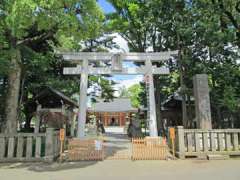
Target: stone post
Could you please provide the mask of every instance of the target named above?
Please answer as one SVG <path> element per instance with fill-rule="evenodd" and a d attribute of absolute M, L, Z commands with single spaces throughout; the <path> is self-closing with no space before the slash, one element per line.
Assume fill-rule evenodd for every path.
<path fill-rule="evenodd" d="M 45 150 L 45 160 L 49 162 L 53 161 L 54 159 L 54 128 L 47 128 L 46 131 L 46 135 Z"/>
<path fill-rule="evenodd" d="M 202 129 L 212 129 L 211 115 L 210 100 L 209 94 L 208 77 L 206 74 L 198 74 L 193 77 L 194 96 L 195 98 L 195 108 L 197 123 L 197 128 Z"/>
<path fill-rule="evenodd" d="M 177 156 L 181 159 L 185 159 L 185 150 L 184 135 L 184 130 L 183 126 L 177 126 L 176 129 L 176 152 Z"/>
<path fill-rule="evenodd" d="M 70 133 L 71 137 L 75 137 L 75 132 L 76 120 L 76 116 L 75 112 L 71 112 L 71 132 Z"/>
<path fill-rule="evenodd" d="M 35 133 L 39 133 L 40 126 L 41 120 L 41 118 L 40 111 L 42 107 L 39 103 L 37 106 L 36 117 L 35 125 L 34 132 Z"/>

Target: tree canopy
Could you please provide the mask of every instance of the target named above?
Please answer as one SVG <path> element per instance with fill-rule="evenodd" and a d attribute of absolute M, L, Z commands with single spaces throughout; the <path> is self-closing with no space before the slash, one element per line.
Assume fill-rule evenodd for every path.
<path fill-rule="evenodd" d="M 32 114 L 29 114 L 29 105 L 36 95 L 44 85 L 48 85 L 58 89 L 69 95 L 79 92 L 78 78 L 63 77 L 62 70 L 64 64 L 59 57 L 53 52 L 58 51 L 77 51 L 83 48 L 80 42 L 92 39 L 97 39 L 103 34 L 104 18 L 103 12 L 94 0 L 77 1 L 73 0 L 65 1 L 51 0 L 47 1 L 23 0 L 2 0 L 0 7 L 0 14 L 1 18 L 0 23 L 0 76 L 2 77 L 1 92 L 1 97 L 6 100 L 3 106 L 5 111 L 6 127 L 7 132 L 16 131 L 16 123 L 21 111 L 25 113 L 26 119 L 31 118 Z"/>
<path fill-rule="evenodd" d="M 211 89 L 211 106 L 213 113 L 213 119 L 216 123 L 218 127 L 222 126 L 223 118 L 235 119 L 237 125 L 238 115 L 235 113 L 237 108 L 239 112 L 239 64 L 237 61 L 239 57 L 239 18 L 240 13 L 239 9 L 240 3 L 235 0 L 229 0 L 225 1 L 219 0 L 214 1 L 208 0 L 191 1 L 165 0 L 158 1 L 154 0 L 145 1 L 135 0 L 128 0 L 124 1 L 116 0 L 108 0 L 116 10 L 116 11 L 108 15 L 109 21 L 108 20 L 109 29 L 119 32 L 128 43 L 131 51 L 141 52 L 150 51 L 156 52 L 170 50 L 179 50 L 179 56 L 177 61 L 170 60 L 167 64 L 171 72 L 169 77 L 155 76 L 154 80 L 156 88 L 156 105 L 158 110 L 163 101 L 170 95 L 179 90 L 183 98 L 182 109 L 185 105 L 185 113 L 183 109 L 183 119 L 186 120 L 185 125 L 191 126 L 191 122 L 194 112 L 189 112 L 191 108 L 186 107 L 191 104 L 188 101 L 193 94 L 192 85 L 192 77 L 196 74 L 201 73 L 205 73 L 209 75 L 209 82 Z M 162 116 L 158 113 L 158 117 Z"/>
<path fill-rule="evenodd" d="M 21 118 L 28 123 L 33 114 L 28 110 L 36 94 L 46 85 L 60 90 L 70 97 L 79 90 L 78 77 L 68 77 L 62 75 L 62 68 L 67 65 L 56 52 L 63 51 L 108 51 L 109 48 L 117 46 L 112 37 L 108 36 L 109 33 L 118 33 L 127 41 L 131 52 L 156 52 L 172 50 L 179 50 L 178 58 L 169 60 L 164 65 L 170 68 L 170 76 L 154 76 L 155 89 L 158 123 L 161 124 L 161 118 L 160 109 L 162 102 L 175 92 L 179 92 L 183 98 L 182 104 L 184 125 L 191 127 L 194 114 L 191 109 L 189 100 L 193 93 L 192 77 L 199 73 L 207 73 L 209 80 L 212 115 L 216 127 L 225 127 L 224 119 L 228 119 L 232 123 L 239 127 L 240 95 L 240 76 L 239 57 L 240 35 L 240 3 L 236 0 L 150 0 L 146 1 L 140 0 L 108 0 L 116 11 L 104 15 L 96 0 L 2 0 L 0 4 L 0 97 L 1 103 L 0 108 L 1 122 L 5 120 L 0 126 L 8 132 L 16 132 L 17 122 Z M 135 107 L 146 104 L 144 84 L 134 86 L 122 92 L 122 96 L 132 97 L 132 102 Z M 102 89 L 101 96 L 106 99 L 113 98 L 114 91 L 106 78 L 90 76 L 90 87 L 97 83 Z M 162 66 L 162 63 L 154 65 Z"/>
<path fill-rule="evenodd" d="M 133 85 L 128 88 L 127 89 L 124 85 L 119 91 L 120 91 L 119 97 L 125 98 L 129 98 L 131 102 L 131 105 L 136 108 L 140 108 L 141 104 L 141 99 L 140 95 L 143 91 L 143 89 L 141 85 L 139 84 L 135 84 Z"/>

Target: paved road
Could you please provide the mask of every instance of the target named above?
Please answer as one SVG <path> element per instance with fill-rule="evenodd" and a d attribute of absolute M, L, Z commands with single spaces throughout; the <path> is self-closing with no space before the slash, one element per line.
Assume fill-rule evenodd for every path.
<path fill-rule="evenodd" d="M 130 140 L 127 136 L 126 134 L 122 134 L 106 133 L 104 138 L 105 140 L 104 144 L 105 148 L 105 155 L 107 159 L 130 159 L 131 155 L 131 144 Z"/>
<path fill-rule="evenodd" d="M 26 165 L 18 164 L 0 164 L 0 180 L 147 180 L 151 178 L 151 180 L 155 179 L 162 180 L 211 180 L 240 180 L 240 160 L 210 161 L 187 160 L 183 161 L 179 160 L 175 161 L 137 161 L 133 162 L 128 160 L 113 160 L 107 160 L 102 162 L 90 162 L 54 164 L 30 164 Z"/>

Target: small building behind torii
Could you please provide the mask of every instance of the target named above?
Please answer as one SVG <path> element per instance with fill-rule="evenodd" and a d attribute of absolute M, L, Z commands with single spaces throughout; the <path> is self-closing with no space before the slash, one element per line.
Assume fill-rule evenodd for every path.
<path fill-rule="evenodd" d="M 75 121 L 77 114 L 73 110 L 78 108 L 78 104 L 65 95 L 61 92 L 57 90 L 50 87 L 47 87 L 36 96 L 35 101 L 37 103 L 36 118 L 34 132 L 37 133 L 43 129 L 49 127 L 57 129 L 64 128 L 66 129 L 66 134 L 69 135 L 74 136 L 75 126 Z"/>

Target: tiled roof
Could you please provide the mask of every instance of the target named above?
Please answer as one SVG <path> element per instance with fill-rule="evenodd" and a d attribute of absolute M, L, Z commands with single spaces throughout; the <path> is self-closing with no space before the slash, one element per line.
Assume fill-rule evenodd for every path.
<path fill-rule="evenodd" d="M 115 98 L 117 99 L 112 99 L 114 100 L 109 102 L 105 102 L 102 100 L 98 100 L 100 101 L 92 105 L 92 107 L 88 109 L 89 111 L 100 112 L 126 112 L 137 111 L 137 108 L 132 107 L 130 99 L 126 98 Z"/>

